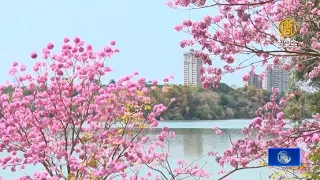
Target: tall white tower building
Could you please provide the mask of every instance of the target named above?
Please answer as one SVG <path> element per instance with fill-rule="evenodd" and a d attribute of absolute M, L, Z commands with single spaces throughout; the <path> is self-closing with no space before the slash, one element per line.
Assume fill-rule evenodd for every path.
<path fill-rule="evenodd" d="M 188 53 L 184 53 L 184 85 L 200 86 L 201 85 L 200 76 L 200 70 L 203 65 L 202 63 L 202 59 L 201 58 L 197 58 L 195 57 L 195 53 L 193 49 L 191 49 Z"/>

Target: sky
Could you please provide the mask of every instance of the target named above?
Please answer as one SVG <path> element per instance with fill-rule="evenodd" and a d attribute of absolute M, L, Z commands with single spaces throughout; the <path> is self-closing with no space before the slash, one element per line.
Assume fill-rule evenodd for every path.
<path fill-rule="evenodd" d="M 157 0 L 147 1 L 143 0 L 131 1 L 102 1 L 94 0 L 88 1 L 72 0 L 64 1 L 60 0 L 50 1 L 32 0 L 34 1 L 25 1 L 9 0 L 11 1 L 0 1 L 0 20 L 1 24 L 0 45 L 0 58 L 2 62 L 0 68 L 0 84 L 4 83 L 8 80 L 12 81 L 14 79 L 8 73 L 13 61 L 17 61 L 31 67 L 34 62 L 30 57 L 30 53 L 34 51 L 40 53 L 42 49 L 49 42 L 53 42 L 56 46 L 60 46 L 65 36 L 72 38 L 77 36 L 84 40 L 84 42 L 92 45 L 96 49 L 101 49 L 112 40 L 116 41 L 120 52 L 109 61 L 109 66 L 114 70 L 104 78 L 107 82 L 111 79 L 117 79 L 138 70 L 140 76 L 144 77 L 148 80 L 161 80 L 171 74 L 176 78 L 170 82 L 177 84 L 183 84 L 183 54 L 191 48 L 184 49 L 179 46 L 179 41 L 192 38 L 191 36 L 183 32 L 175 32 L 174 26 L 181 23 L 186 19 L 189 19 L 189 11 L 172 9 L 165 5 L 166 0 Z M 242 86 L 242 71 L 234 74 L 223 77 L 222 81 L 230 85 Z M 190 12 L 190 18 L 194 20 L 200 19 L 205 15 L 215 13 L 211 8 L 205 11 L 195 10 Z M 219 62 L 215 61 L 212 64 L 220 66 Z"/>

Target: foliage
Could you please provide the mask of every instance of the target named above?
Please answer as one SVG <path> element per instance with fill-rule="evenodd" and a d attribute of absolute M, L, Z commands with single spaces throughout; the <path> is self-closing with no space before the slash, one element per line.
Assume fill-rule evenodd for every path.
<path fill-rule="evenodd" d="M 198 87 L 175 85 L 170 85 L 166 92 L 162 92 L 161 88 L 155 86 L 150 89 L 149 94 L 153 102 L 161 103 L 165 104 L 170 102 L 171 98 L 175 98 L 175 101 L 171 103 L 167 110 L 163 114 L 163 119 L 168 120 L 211 120 L 215 119 L 252 118 L 255 116 L 255 110 L 264 104 L 268 93 L 261 89 L 257 89 L 253 87 L 238 88 L 234 89 L 223 83 L 220 83 L 219 89 L 205 89 Z"/>
<path fill-rule="evenodd" d="M 316 114 L 320 113 L 319 106 L 319 92 L 312 93 L 308 92 L 300 91 L 295 91 L 300 93 L 296 95 L 296 96 L 289 101 L 287 103 L 284 110 L 285 113 L 287 118 L 293 120 L 297 121 L 298 120 L 302 120 L 306 118 L 312 118 L 312 114 Z"/>

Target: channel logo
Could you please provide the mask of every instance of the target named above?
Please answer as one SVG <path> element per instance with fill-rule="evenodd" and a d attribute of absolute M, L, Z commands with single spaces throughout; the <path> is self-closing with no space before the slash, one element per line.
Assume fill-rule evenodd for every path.
<path fill-rule="evenodd" d="M 268 151 L 268 166 L 300 166 L 301 164 L 301 157 L 300 148 L 269 148 Z"/>

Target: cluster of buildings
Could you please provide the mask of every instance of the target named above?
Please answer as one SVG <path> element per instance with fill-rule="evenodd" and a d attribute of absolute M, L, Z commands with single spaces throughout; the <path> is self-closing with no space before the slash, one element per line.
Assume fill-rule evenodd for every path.
<path fill-rule="evenodd" d="M 260 79 L 260 76 L 254 73 L 255 74 L 250 75 L 248 81 L 244 84 L 248 86 L 253 86 L 257 88 L 263 89 L 270 92 L 271 90 L 272 92 L 272 88 L 278 88 L 279 90 L 279 92 L 286 92 L 289 87 L 289 73 L 288 71 L 284 71 L 281 65 L 276 65 L 278 66 L 275 66 L 271 69 L 267 70 L 267 73 L 263 80 Z"/>
<path fill-rule="evenodd" d="M 278 88 L 280 93 L 281 92 L 285 92 L 288 88 L 289 73 L 288 71 L 284 71 L 281 65 L 275 66 L 273 67 L 275 68 L 267 70 L 267 74 L 266 76 L 262 81 L 259 76 L 260 75 L 254 74 L 250 75 L 248 80 L 245 85 L 251 86 L 268 91 L 271 91 L 273 87 L 274 88 Z M 200 70 L 203 65 L 202 63 L 202 59 L 200 58 L 195 57 L 195 52 L 192 48 L 189 52 L 185 53 L 184 54 L 184 85 L 199 86 L 201 86 L 200 76 Z"/>

